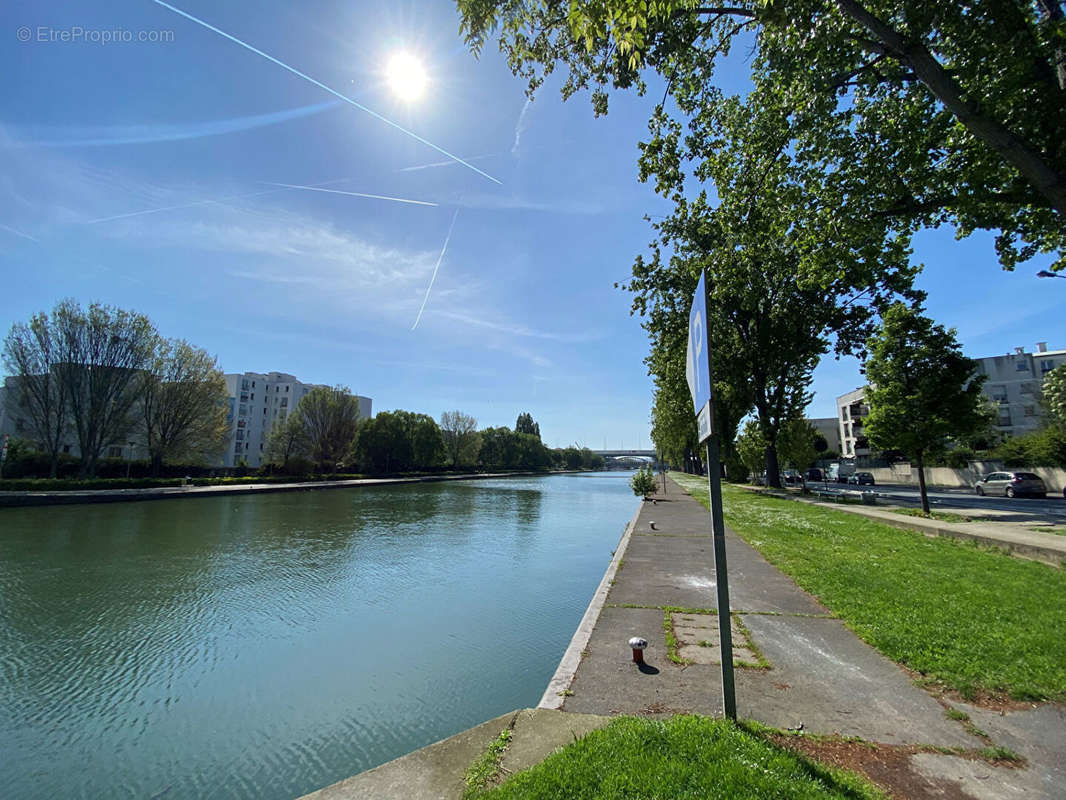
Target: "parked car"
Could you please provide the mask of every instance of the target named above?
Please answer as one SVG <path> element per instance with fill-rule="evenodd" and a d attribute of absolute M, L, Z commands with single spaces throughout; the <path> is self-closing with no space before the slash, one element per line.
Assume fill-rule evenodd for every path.
<path fill-rule="evenodd" d="M 793 486 L 798 485 L 802 485 L 803 481 L 803 478 L 801 474 L 795 470 L 791 469 L 786 469 L 781 473 L 783 485 L 788 485 Z"/>
<path fill-rule="evenodd" d="M 857 472 L 847 477 L 848 484 L 865 485 L 875 486 L 875 480 L 872 474 L 868 472 Z"/>
<path fill-rule="evenodd" d="M 823 481 L 823 474 L 821 468 L 809 468 L 806 472 L 806 480 L 809 482 L 819 482 Z"/>
<path fill-rule="evenodd" d="M 979 495 L 1002 495 L 1012 498 L 1018 496 L 1031 495 L 1039 497 L 1046 497 L 1047 490 L 1044 481 L 1037 475 L 1027 472 L 1002 471 L 992 473 L 982 478 L 975 483 L 975 492 Z"/>

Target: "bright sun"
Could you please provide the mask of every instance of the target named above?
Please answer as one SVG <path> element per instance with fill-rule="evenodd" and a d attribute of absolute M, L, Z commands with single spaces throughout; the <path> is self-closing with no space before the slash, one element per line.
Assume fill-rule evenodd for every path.
<path fill-rule="evenodd" d="M 421 63 L 417 58 L 406 52 L 398 52 L 391 56 L 386 66 L 385 75 L 392 92 L 401 100 L 408 103 L 418 100 L 424 92 L 427 84 L 427 78 L 425 70 Z"/>

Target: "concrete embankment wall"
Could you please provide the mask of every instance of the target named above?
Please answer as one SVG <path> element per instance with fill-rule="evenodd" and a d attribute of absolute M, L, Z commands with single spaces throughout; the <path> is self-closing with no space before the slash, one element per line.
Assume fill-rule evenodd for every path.
<path fill-rule="evenodd" d="M 968 468 L 958 469 L 943 467 L 926 467 L 925 472 L 927 485 L 954 488 L 970 488 L 981 477 L 995 471 L 1015 469 L 1021 469 L 1038 475 L 1044 480 L 1049 492 L 1061 493 L 1066 484 L 1066 470 L 1060 468 L 1044 467 L 1009 468 L 998 462 L 972 462 Z M 919 485 L 917 467 L 904 463 L 880 468 L 861 468 L 872 473 L 877 483 Z"/>

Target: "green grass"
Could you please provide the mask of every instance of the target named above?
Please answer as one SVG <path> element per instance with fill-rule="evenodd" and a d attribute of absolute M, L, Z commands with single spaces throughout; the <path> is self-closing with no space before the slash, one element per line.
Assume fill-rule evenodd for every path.
<path fill-rule="evenodd" d="M 468 769 L 465 775 L 466 788 L 463 795 L 463 799 L 478 797 L 491 785 L 498 779 L 500 763 L 513 735 L 512 730 L 508 728 L 502 731 Z"/>
<path fill-rule="evenodd" d="M 1062 609 L 1066 607 L 1066 570 L 1011 557 L 948 538 L 926 536 L 825 507 L 754 494 L 725 484 L 723 488 L 725 522 L 773 563 L 818 598 L 862 638 L 889 657 L 970 698 L 978 693 L 1008 694 L 1019 699 L 1066 699 L 1066 638 L 1062 634 Z M 701 479 L 671 473 L 676 481 L 707 506 L 707 488 Z"/>
<path fill-rule="evenodd" d="M 762 737 L 723 720 L 692 716 L 677 716 L 667 720 L 625 717 L 614 720 L 605 728 L 591 732 L 535 766 L 512 777 L 479 797 L 487 799 L 521 798 L 525 800 L 605 800 L 619 798 L 662 800 L 749 798 L 814 799 L 829 798 L 876 800 L 885 796 L 859 776 L 818 764 L 766 741 Z"/>
<path fill-rule="evenodd" d="M 1042 527 L 1034 526 L 1029 529 L 1037 532 L 1046 533 L 1063 536 L 1066 536 L 1066 528 L 1059 528 L 1043 526 Z"/>
<path fill-rule="evenodd" d="M 944 522 L 971 522 L 972 518 L 949 512 L 937 511 L 933 511 L 927 514 L 918 509 L 906 508 L 894 508 L 890 510 L 894 513 L 927 519 L 931 519 Z"/>

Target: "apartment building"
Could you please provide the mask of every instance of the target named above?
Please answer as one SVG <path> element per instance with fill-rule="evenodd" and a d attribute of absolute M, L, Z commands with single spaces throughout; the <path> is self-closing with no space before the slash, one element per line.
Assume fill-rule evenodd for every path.
<path fill-rule="evenodd" d="M 1066 350 L 1048 350 L 1046 342 L 1038 342 L 1034 352 L 1028 353 L 1021 346 L 1004 355 L 978 359 L 978 374 L 987 376 L 982 391 L 998 405 L 997 429 L 1003 433 L 1012 436 L 1024 434 L 1040 427 L 1040 392 L 1043 381 L 1047 374 L 1057 367 L 1066 363 Z"/>
<path fill-rule="evenodd" d="M 997 430 L 1006 436 L 1017 436 L 1040 428 L 1040 392 L 1043 381 L 1047 374 L 1057 367 L 1066 363 L 1066 350 L 1048 350 L 1046 342 L 1038 342 L 1034 352 L 1026 352 L 1024 347 L 1017 347 L 1004 355 L 975 359 L 977 366 L 976 374 L 987 376 L 981 390 L 998 405 Z M 841 441 L 841 457 L 852 458 L 871 454 L 868 443 L 863 433 L 863 419 L 870 412 L 865 400 L 865 388 L 859 388 L 837 398 L 838 418 Z"/>
<path fill-rule="evenodd" d="M 838 415 L 837 416 L 840 446 L 840 454 L 842 458 L 850 459 L 871 454 L 869 445 L 863 430 L 864 419 L 869 413 L 869 407 L 865 399 L 865 388 L 858 388 L 837 398 Z"/>
<path fill-rule="evenodd" d="M 230 438 L 223 462 L 224 466 L 236 466 L 243 460 L 249 467 L 258 467 L 264 462 L 267 439 L 274 425 L 285 420 L 302 397 L 317 387 L 328 388 L 321 384 L 305 384 L 290 374 L 277 372 L 261 373 L 246 372 L 225 374 L 229 403 Z M 356 396 L 360 418 L 369 418 L 372 414 L 372 401 L 370 397 Z"/>

